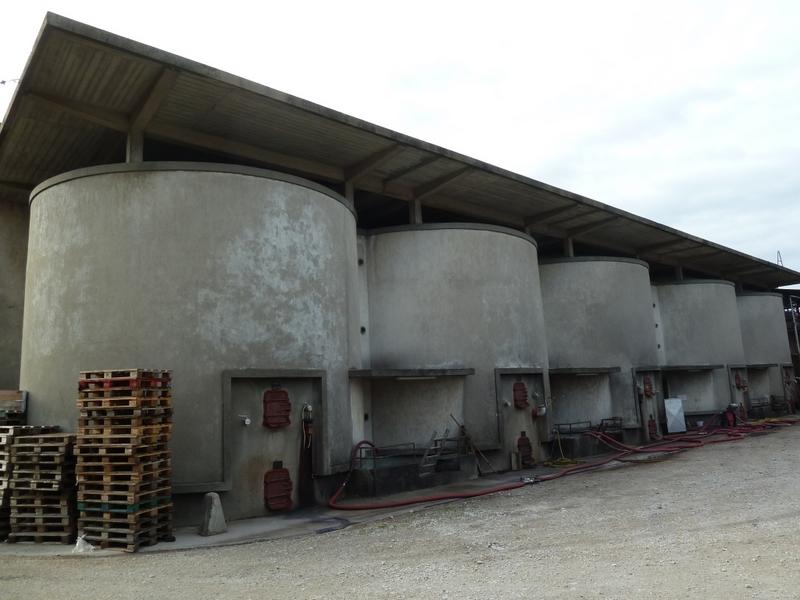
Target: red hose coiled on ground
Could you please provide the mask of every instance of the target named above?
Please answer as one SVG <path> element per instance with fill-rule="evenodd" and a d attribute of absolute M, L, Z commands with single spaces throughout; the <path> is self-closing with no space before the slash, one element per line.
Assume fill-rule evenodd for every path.
<path fill-rule="evenodd" d="M 644 453 L 672 454 L 712 444 L 742 440 L 752 433 L 766 432 L 780 427 L 799 424 L 800 420 L 790 419 L 773 419 L 769 423 L 757 424 L 746 423 L 730 428 L 705 426 L 701 429 L 680 434 L 667 435 L 660 441 L 647 446 L 632 446 L 625 444 L 602 432 L 590 431 L 583 433 L 618 451 L 614 455 L 593 462 L 574 465 L 555 473 L 524 479 L 511 483 L 498 485 L 471 492 L 456 492 L 414 497 L 405 499 L 367 504 L 339 504 L 339 500 L 351 478 L 359 449 L 367 445 L 377 452 L 377 447 L 371 442 L 363 440 L 356 444 L 351 453 L 349 470 L 345 479 L 328 501 L 329 508 L 344 510 L 365 510 L 402 507 L 420 503 L 459 499 L 466 499 L 519 488 L 536 483 L 554 480 L 569 475 L 592 470 L 633 454 Z"/>

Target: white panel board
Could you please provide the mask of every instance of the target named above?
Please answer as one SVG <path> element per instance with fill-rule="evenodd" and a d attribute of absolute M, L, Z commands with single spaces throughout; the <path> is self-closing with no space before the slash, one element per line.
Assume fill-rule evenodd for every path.
<path fill-rule="evenodd" d="M 668 398 L 664 399 L 664 403 L 667 423 L 667 429 L 669 433 L 678 433 L 685 432 L 686 428 L 683 405 L 683 399 L 679 397 L 677 398 Z"/>

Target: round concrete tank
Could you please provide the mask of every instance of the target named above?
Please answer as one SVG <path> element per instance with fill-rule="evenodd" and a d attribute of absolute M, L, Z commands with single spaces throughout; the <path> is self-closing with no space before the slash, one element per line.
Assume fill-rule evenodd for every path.
<path fill-rule="evenodd" d="M 715 367 L 705 372 L 696 368 L 686 368 L 682 376 L 673 372 L 669 393 L 674 396 L 679 388 L 689 398 L 685 408 L 689 412 L 713 411 L 726 406 L 732 399 L 727 366 L 744 364 L 745 360 L 734 283 L 718 280 L 684 280 L 657 285 L 657 313 L 661 321 L 664 349 L 664 361 L 667 366 L 702 367 Z M 683 382 L 678 381 L 679 376 L 683 378 Z"/>
<path fill-rule="evenodd" d="M 583 394 L 584 414 L 572 410 L 570 420 L 590 420 L 594 422 L 613 416 L 622 417 L 628 425 L 638 424 L 638 408 L 634 392 L 631 368 L 656 365 L 658 360 L 648 263 L 634 259 L 610 257 L 567 257 L 540 261 L 540 272 L 548 345 L 550 367 L 567 369 L 620 368 L 619 372 L 609 373 L 610 405 L 601 406 L 597 399 Z"/>
<path fill-rule="evenodd" d="M 238 404 L 235 381 L 244 378 L 260 390 L 266 377 L 285 388 L 306 376 L 318 382 L 316 396 L 306 400 L 318 407 L 316 427 L 316 473 L 330 472 L 331 465 L 347 463 L 350 440 L 336 433 L 349 428 L 348 369 L 359 365 L 356 297 L 356 225 L 352 207 L 344 198 L 313 182 L 274 172 L 230 165 L 154 162 L 91 168 L 64 174 L 41 184 L 31 195 L 31 221 L 22 350 L 21 386 L 30 391 L 30 418 L 33 423 L 55 423 L 73 431 L 76 421 L 76 382 L 80 370 L 140 367 L 173 369 L 175 423 L 172 444 L 176 490 L 241 489 L 240 464 L 228 464 L 232 446 L 252 444 L 256 453 L 275 446 L 277 433 L 262 443 L 260 394 L 248 405 Z M 284 450 L 269 457 L 290 466 L 298 460 L 301 404 L 293 399 L 291 435 Z M 262 466 L 249 463 L 247 477 L 260 506 Z M 231 506 L 232 516 L 248 513 Z"/>
<path fill-rule="evenodd" d="M 784 313 L 783 298 L 780 294 L 772 293 L 746 292 L 737 295 L 737 301 L 748 376 L 749 400 L 754 403 L 769 401 L 770 397 L 784 397 L 786 392 L 784 385 L 785 369 L 791 365 L 791 354 Z"/>
<path fill-rule="evenodd" d="M 780 294 L 772 293 L 745 292 L 737 295 L 737 302 L 745 357 L 747 364 L 791 364 L 791 357 L 784 312 L 783 299 Z"/>
<path fill-rule="evenodd" d="M 529 374 L 547 367 L 547 353 L 535 241 L 523 233 L 507 228 L 474 224 L 445 223 L 406 226 L 372 231 L 368 239 L 368 265 L 371 367 L 393 369 L 474 368 L 475 374 L 466 377 L 464 383 L 464 415 L 467 427 L 474 440 L 485 447 L 498 447 L 502 442 L 509 451 L 515 444 L 520 431 L 533 429 L 530 410 L 522 411 L 498 400 L 497 387 L 502 386 L 501 377 L 524 373 Z"/>

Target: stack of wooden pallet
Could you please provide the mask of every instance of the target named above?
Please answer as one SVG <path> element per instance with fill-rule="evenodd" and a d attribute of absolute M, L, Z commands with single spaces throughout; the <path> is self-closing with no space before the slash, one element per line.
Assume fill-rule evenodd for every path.
<path fill-rule="evenodd" d="M 58 427 L 10 426 L 0 426 L 0 541 L 6 539 L 10 530 L 10 516 L 11 494 L 10 486 L 12 469 L 11 448 L 15 437 L 21 435 L 31 435 L 58 431 Z"/>
<path fill-rule="evenodd" d="M 11 447 L 11 457 L 12 471 L 11 475 L 10 524 L 9 542 L 51 542 L 67 544 L 74 542 L 76 530 L 76 516 L 74 508 L 75 468 L 73 449 L 75 438 L 74 434 L 56 433 L 43 433 L 15 437 Z"/>
<path fill-rule="evenodd" d="M 171 389 L 171 371 L 132 369 L 81 372 L 78 405 L 80 410 L 77 453 L 79 529 L 87 541 L 103 548 L 118 548 L 131 552 L 163 540 L 172 540 L 171 457 L 168 445 L 172 427 Z"/>

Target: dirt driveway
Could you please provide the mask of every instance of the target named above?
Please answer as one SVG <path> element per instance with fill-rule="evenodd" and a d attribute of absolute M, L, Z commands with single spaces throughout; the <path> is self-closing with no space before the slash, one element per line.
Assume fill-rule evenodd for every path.
<path fill-rule="evenodd" d="M 323 535 L 222 548 L 156 554 L 85 558 L 4 558 L 0 564 L 0 599 L 179 599 L 398 598 L 501 599 L 516 598 L 727 598 L 800 598 L 800 479 L 797 472 L 800 434 L 799 425 L 771 434 L 688 452 L 661 463 L 641 465 L 571 477 L 502 494 L 445 505 Z"/>

